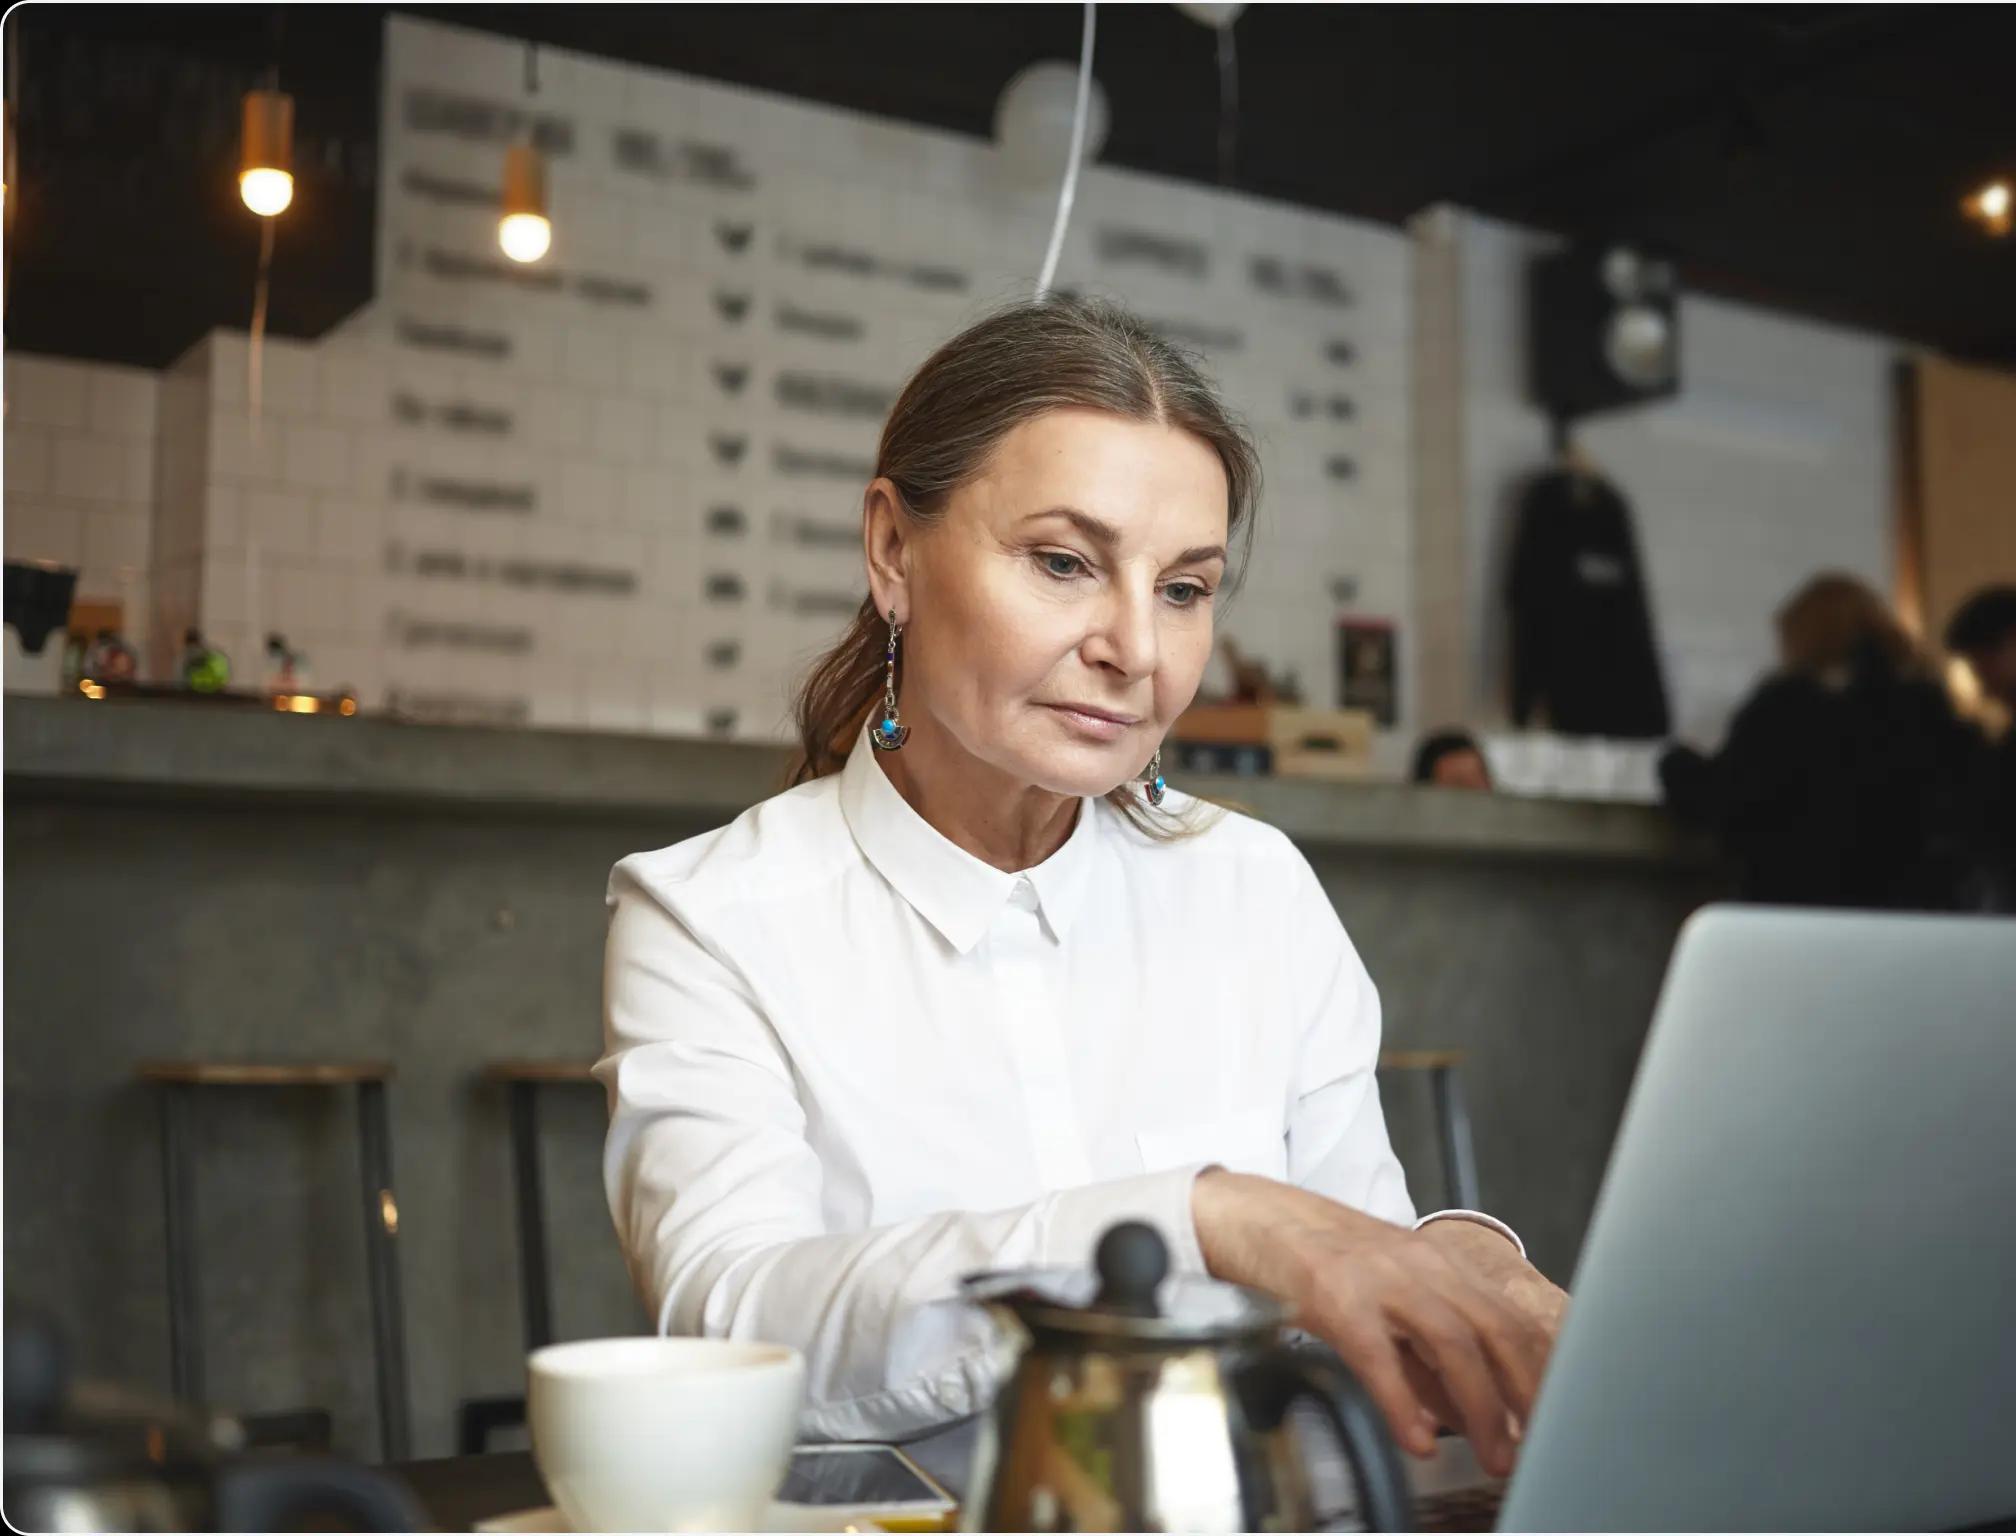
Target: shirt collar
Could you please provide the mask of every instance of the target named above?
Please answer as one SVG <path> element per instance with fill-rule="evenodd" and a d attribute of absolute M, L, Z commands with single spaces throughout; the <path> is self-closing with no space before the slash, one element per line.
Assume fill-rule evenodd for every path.
<path fill-rule="evenodd" d="M 932 826 L 907 802 L 882 770 L 865 726 L 840 774 L 840 806 L 859 848 L 893 888 L 962 954 L 972 950 L 1008 901 L 1019 880 L 1027 879 L 1036 891 L 1040 911 L 1052 937 L 1061 942 L 1082 905 L 1096 836 L 1097 800 L 1081 801 L 1074 829 L 1064 845 L 1041 864 L 1016 874 L 1000 870 L 960 848 Z"/>

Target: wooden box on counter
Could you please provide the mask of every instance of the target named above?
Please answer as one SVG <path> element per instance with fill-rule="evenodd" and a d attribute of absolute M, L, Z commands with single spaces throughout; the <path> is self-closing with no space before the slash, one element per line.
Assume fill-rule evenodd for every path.
<path fill-rule="evenodd" d="M 1171 734 L 1179 766 L 1194 772 L 1272 773 L 1277 776 L 1340 779 L 1366 778 L 1372 772 L 1375 725 L 1370 712 L 1274 704 L 1199 703 L 1180 716 Z"/>

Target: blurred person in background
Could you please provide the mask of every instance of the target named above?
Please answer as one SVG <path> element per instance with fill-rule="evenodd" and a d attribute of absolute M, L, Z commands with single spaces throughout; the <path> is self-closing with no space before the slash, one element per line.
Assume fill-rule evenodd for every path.
<path fill-rule="evenodd" d="M 1488 792 L 1494 787 L 1490 769 L 1481 748 L 1468 732 L 1452 728 L 1433 733 L 1421 742 L 1414 757 L 1412 778 L 1415 783 L 1451 788 Z"/>
<path fill-rule="evenodd" d="M 2016 912 L 2016 585 L 1988 587 L 1972 596 L 1952 617 L 1944 637 L 1947 649 L 1965 660 L 1983 697 L 2002 718 L 1995 723 L 2000 733 L 1991 746 L 1984 781 L 1984 827 L 1978 906 L 1991 911 Z"/>
<path fill-rule="evenodd" d="M 1854 576 L 1824 573 L 1796 592 L 1776 615 L 1781 664 L 1739 708 L 1722 749 L 1711 757 L 1677 745 L 1659 763 L 1667 803 L 1681 820 L 1711 829 L 1740 868 L 1739 897 L 1762 903 L 1947 911 L 1969 905 L 1979 835 L 1981 740 L 1957 713 L 1925 657 L 1879 596 Z"/>

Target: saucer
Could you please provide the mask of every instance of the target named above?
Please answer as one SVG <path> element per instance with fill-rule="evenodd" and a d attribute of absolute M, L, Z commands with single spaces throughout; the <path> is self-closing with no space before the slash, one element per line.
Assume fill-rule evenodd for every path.
<path fill-rule="evenodd" d="M 848 1530 L 879 1529 L 874 1510 L 858 1506 L 819 1506 L 772 1502 L 763 1528 L 769 1532 L 843 1532 Z M 556 1507 L 551 1505 L 514 1512 L 474 1524 L 474 1531 L 486 1533 L 554 1533 L 559 1536 L 572 1531 Z M 901 1521 L 905 1529 L 916 1530 L 917 1511 L 885 1510 L 891 1521 Z"/>

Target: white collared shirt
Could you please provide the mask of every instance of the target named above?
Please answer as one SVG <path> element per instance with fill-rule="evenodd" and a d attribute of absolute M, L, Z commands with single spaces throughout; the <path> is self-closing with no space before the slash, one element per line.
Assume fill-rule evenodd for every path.
<path fill-rule="evenodd" d="M 899 1438 L 979 1410 L 995 1387 L 993 1353 L 978 1313 L 945 1303 L 971 1271 L 1032 1265 L 1084 1265 L 1106 1227 L 1128 1217 L 1150 1220 L 1169 1238 L 1173 1269 L 1203 1271 L 1190 1205 L 1193 1178 L 1210 1163 L 1287 1180 L 1398 1224 L 1415 1218 L 1376 1095 L 1379 997 L 1305 857 L 1276 829 L 1232 812 L 1196 838 L 1156 843 L 1101 799 L 1083 800 L 1069 840 L 1040 866 L 1008 874 L 961 850 L 920 817 L 888 780 L 863 734 L 842 772 L 762 801 L 724 828 L 620 861 L 610 876 L 602 1079 L 612 1101 L 604 1180 L 634 1278 L 665 1332 L 767 1340 L 797 1346 L 807 1357 L 806 1434 L 840 1439 Z M 1165 810 L 1196 805 L 1172 787 Z"/>

